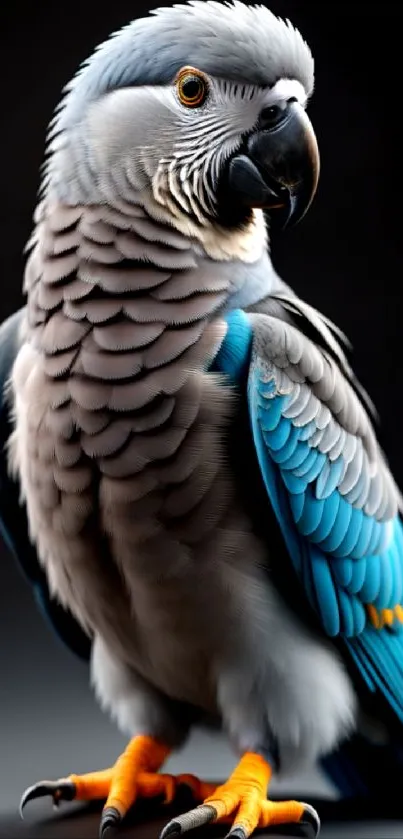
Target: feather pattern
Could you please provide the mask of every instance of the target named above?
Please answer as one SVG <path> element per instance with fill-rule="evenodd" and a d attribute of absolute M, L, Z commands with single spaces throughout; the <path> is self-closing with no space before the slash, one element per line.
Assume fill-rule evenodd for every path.
<path fill-rule="evenodd" d="M 9 449 L 26 497 L 31 534 L 38 547 L 39 560 L 48 574 L 50 589 L 71 610 L 88 633 L 98 629 L 130 657 L 128 638 L 133 635 L 133 619 L 123 575 L 134 573 L 119 547 L 119 571 L 105 542 L 105 533 L 111 546 L 126 527 L 128 554 L 139 539 L 152 544 L 155 513 L 162 514 L 165 486 L 183 482 L 182 498 L 172 499 L 163 514 L 171 520 L 196 506 L 218 474 L 218 430 L 213 432 L 205 400 L 209 394 L 212 406 L 222 402 L 224 422 L 230 393 L 220 393 L 214 378 L 200 380 L 207 360 L 214 355 L 226 329 L 222 320 L 209 321 L 228 293 L 230 271 L 221 275 L 201 260 L 199 271 L 194 251 L 184 237 L 167 230 L 161 245 L 158 228 L 139 207 L 127 209 L 83 207 L 68 208 L 47 200 L 36 213 L 37 223 L 25 274 L 25 290 L 29 296 L 25 316 L 29 340 L 22 344 L 13 369 L 16 426 Z M 215 467 L 201 466 L 204 445 L 209 446 Z M 96 499 L 100 498 L 101 529 L 93 519 Z M 103 556 L 103 570 L 100 574 L 99 557 Z M 112 615 L 121 615 L 118 627 Z M 131 511 L 135 500 L 139 512 Z M 223 504 L 216 505 L 218 517 Z M 146 499 L 150 515 L 146 517 Z"/>

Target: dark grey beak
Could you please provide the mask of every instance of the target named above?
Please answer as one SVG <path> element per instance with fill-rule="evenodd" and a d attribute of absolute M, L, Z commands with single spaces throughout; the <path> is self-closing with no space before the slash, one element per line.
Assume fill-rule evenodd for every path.
<path fill-rule="evenodd" d="M 244 207 L 271 210 L 282 208 L 285 217 L 284 225 L 296 224 L 305 214 L 311 204 L 317 188 L 320 166 L 318 146 L 312 125 L 303 107 L 295 100 L 286 105 L 272 126 L 268 119 L 265 124 L 264 112 L 256 131 L 248 139 L 244 153 L 235 156 L 230 162 L 228 174 L 230 191 Z"/>

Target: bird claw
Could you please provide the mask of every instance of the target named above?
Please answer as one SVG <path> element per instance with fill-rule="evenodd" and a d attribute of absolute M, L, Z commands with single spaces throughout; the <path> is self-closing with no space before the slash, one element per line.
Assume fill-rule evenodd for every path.
<path fill-rule="evenodd" d="M 173 839 L 191 830 L 203 827 L 217 818 L 217 811 L 211 804 L 202 804 L 182 815 L 178 816 L 173 819 L 165 826 L 160 835 L 159 839 Z M 315 809 L 309 804 L 303 803 L 303 812 L 300 819 L 296 824 L 300 826 L 307 827 L 309 832 L 309 839 L 317 839 L 320 829 L 320 819 Z M 224 839 L 249 839 L 250 831 L 246 830 L 242 825 L 235 823 L 226 835 Z M 266 827 L 270 825 L 270 819 L 268 819 Z M 273 819 L 273 824 L 278 823 Z"/>
<path fill-rule="evenodd" d="M 321 825 L 320 818 L 315 808 L 311 805 L 303 801 L 304 810 L 303 814 L 301 818 L 300 823 L 309 827 L 313 839 L 317 838 L 320 832 Z"/>
<path fill-rule="evenodd" d="M 248 839 L 247 833 L 244 829 L 244 828 L 238 826 L 233 828 L 228 832 L 224 838 L 225 839 L 238 839 Z"/>
<path fill-rule="evenodd" d="M 116 834 L 122 820 L 122 817 L 118 810 L 114 807 L 106 807 L 102 813 L 99 832 L 99 839 L 112 839 Z"/>
<path fill-rule="evenodd" d="M 57 808 L 61 800 L 68 801 L 72 801 L 75 797 L 76 790 L 73 782 L 68 780 L 60 780 L 56 781 L 41 781 L 26 789 L 21 798 L 19 810 L 22 819 L 24 816 L 24 809 L 28 802 L 48 795 L 52 797 L 54 806 Z"/>
<path fill-rule="evenodd" d="M 168 839 L 168 837 L 178 836 L 190 830 L 199 828 L 213 821 L 217 816 L 217 812 L 214 807 L 206 804 L 202 804 L 197 807 L 173 819 L 165 826 L 160 835 L 159 839 Z"/>

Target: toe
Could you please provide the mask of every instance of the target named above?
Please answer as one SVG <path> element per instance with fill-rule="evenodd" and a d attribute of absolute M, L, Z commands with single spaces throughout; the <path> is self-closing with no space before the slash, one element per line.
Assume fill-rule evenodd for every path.
<path fill-rule="evenodd" d="M 275 802 L 268 800 L 264 800 L 261 804 L 261 812 L 257 827 L 264 828 L 270 826 L 290 824 L 303 824 L 309 826 L 312 837 L 317 837 L 320 830 L 320 820 L 316 811 L 311 805 L 293 800 L 287 801 Z"/>
<path fill-rule="evenodd" d="M 81 775 L 70 774 L 69 780 L 74 783 L 76 791 L 75 799 L 85 801 L 106 799 L 109 793 L 110 786 L 113 775 L 113 769 L 109 768 L 102 770 L 96 771 Z"/>
<path fill-rule="evenodd" d="M 22 796 L 20 803 L 20 814 L 23 818 L 23 812 L 27 803 L 36 799 L 48 796 L 52 797 L 54 805 L 57 806 L 61 800 L 72 801 L 76 796 L 76 788 L 74 783 L 69 779 L 60 779 L 56 781 L 45 781 L 39 782 L 32 786 L 26 789 Z"/>
<path fill-rule="evenodd" d="M 259 822 L 261 813 L 261 799 L 258 789 L 251 791 L 241 800 L 231 829 L 228 835 L 233 839 L 246 839 L 253 833 Z"/>
<path fill-rule="evenodd" d="M 162 791 L 164 795 L 164 802 L 168 805 L 172 803 L 175 797 L 177 786 L 177 782 L 174 776 L 166 774 L 161 774 L 160 777 L 162 780 Z"/>
<path fill-rule="evenodd" d="M 160 773 L 145 773 L 140 773 L 136 781 L 137 787 L 137 794 L 139 798 L 151 798 L 163 796 L 165 804 L 170 804 L 174 800 L 177 786 L 177 779 L 172 775 Z"/>

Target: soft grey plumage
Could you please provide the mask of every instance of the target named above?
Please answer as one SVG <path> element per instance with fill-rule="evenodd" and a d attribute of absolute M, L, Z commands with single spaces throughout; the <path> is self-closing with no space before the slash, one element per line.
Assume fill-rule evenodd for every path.
<path fill-rule="evenodd" d="M 313 87 L 313 58 L 299 33 L 265 9 L 196 1 L 133 23 L 101 47 L 72 82 L 51 129 L 49 152 L 25 276 L 27 320 L 11 383 L 15 428 L 10 447 L 10 463 L 21 481 L 32 535 L 53 592 L 93 637 L 92 680 L 99 699 L 129 736 L 147 733 L 173 746 L 180 743 L 196 713 L 218 716 L 238 751 L 269 755 L 276 740 L 281 770 L 295 768 L 332 750 L 354 725 L 356 700 L 350 681 L 334 649 L 305 626 L 281 598 L 266 569 L 278 559 L 255 532 L 227 454 L 227 440 L 238 409 L 232 387 L 207 369 L 226 333 L 223 313 L 238 306 L 254 312 L 257 335 L 269 312 L 276 313 L 279 335 L 291 355 L 292 292 L 276 277 L 267 252 L 267 229 L 261 209 L 240 210 L 236 223 L 227 222 L 220 195 L 221 178 L 228 162 L 257 124 L 261 111 L 297 101 L 301 114 Z M 358 429 L 368 445 L 368 455 L 352 443 L 350 465 L 344 477 L 344 492 L 354 494 L 354 475 L 362 457 L 378 456 L 367 416 L 355 396 L 344 402 L 344 380 L 302 334 L 293 359 L 285 361 L 265 332 L 265 351 L 297 385 L 291 413 L 316 420 L 323 450 L 337 452 Z M 209 75 L 209 98 L 205 108 L 187 110 L 178 99 L 173 77 L 187 63 Z M 326 322 L 311 312 L 311 317 L 332 341 Z M 309 373 L 318 384 L 308 391 L 301 378 Z M 329 410 L 338 411 L 343 430 L 333 422 Z M 182 702 L 193 708 L 187 719 Z"/>

